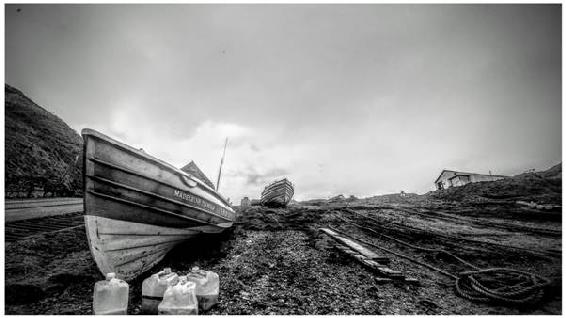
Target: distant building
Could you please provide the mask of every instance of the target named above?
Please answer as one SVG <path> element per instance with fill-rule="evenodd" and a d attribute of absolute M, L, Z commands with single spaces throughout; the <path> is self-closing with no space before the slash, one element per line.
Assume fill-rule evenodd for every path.
<path fill-rule="evenodd" d="M 486 181 L 494 181 L 506 178 L 508 176 L 498 175 L 490 175 L 472 173 L 464 172 L 460 172 L 449 170 L 443 170 L 438 178 L 434 182 L 437 190 L 441 190 L 446 189 L 451 187 L 455 187 L 462 186 L 466 184 L 471 183 Z"/>
<path fill-rule="evenodd" d="M 329 199 L 329 202 L 339 202 L 345 200 L 345 196 L 341 194 L 339 195 L 338 195 Z"/>
<path fill-rule="evenodd" d="M 241 201 L 240 207 L 247 207 L 251 205 L 251 202 L 249 198 L 248 197 L 244 197 Z"/>

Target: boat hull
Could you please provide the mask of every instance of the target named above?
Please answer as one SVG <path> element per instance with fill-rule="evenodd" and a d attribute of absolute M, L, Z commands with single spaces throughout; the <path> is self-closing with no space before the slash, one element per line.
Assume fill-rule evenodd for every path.
<path fill-rule="evenodd" d="M 235 219 L 235 213 L 225 199 L 203 182 L 184 172 L 143 152 L 116 141 L 93 130 L 85 129 L 82 133 L 84 141 L 85 224 L 91 252 L 101 273 L 115 272 L 118 277 L 129 280 L 149 269 L 162 259 L 174 246 L 201 233 L 218 233 L 232 226 Z"/>
<path fill-rule="evenodd" d="M 266 187 L 262 193 L 260 202 L 262 205 L 276 207 L 284 207 L 288 205 L 292 198 L 294 194 L 294 188 L 291 182 L 286 179 L 285 179 L 274 182 Z"/>

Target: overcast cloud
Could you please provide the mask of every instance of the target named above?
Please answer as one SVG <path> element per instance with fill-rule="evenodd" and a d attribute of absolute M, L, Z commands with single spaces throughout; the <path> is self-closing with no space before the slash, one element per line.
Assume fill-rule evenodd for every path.
<path fill-rule="evenodd" d="M 180 167 L 193 160 L 215 181 L 225 136 L 229 141 L 220 191 L 237 203 L 243 195 L 257 198 L 266 183 L 284 175 L 296 184 L 296 200 L 341 194 L 363 196 L 403 191 L 423 193 L 433 189 L 433 181 L 443 168 L 482 173 L 516 174 L 530 168 L 545 169 L 561 161 L 561 5 L 119 5 L 16 5 L 6 5 L 6 82 L 23 91 L 37 103 L 56 114 L 78 131 L 88 126 Z"/>

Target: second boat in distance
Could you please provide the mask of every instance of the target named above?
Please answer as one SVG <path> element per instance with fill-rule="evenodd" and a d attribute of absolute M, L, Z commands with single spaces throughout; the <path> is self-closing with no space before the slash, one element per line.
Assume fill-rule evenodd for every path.
<path fill-rule="evenodd" d="M 294 194 L 294 186 L 288 179 L 284 178 L 284 179 L 276 181 L 268 185 L 263 191 L 261 195 L 260 203 L 263 205 L 273 207 L 284 207 L 288 205 L 292 198 Z"/>

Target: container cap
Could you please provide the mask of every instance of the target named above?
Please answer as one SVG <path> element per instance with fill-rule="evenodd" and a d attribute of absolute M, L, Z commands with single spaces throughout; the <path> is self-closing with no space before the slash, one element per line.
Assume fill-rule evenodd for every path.
<path fill-rule="evenodd" d="M 168 274 L 172 272 L 171 268 L 164 268 L 163 271 L 164 273 Z"/>
<path fill-rule="evenodd" d="M 194 271 L 199 271 L 200 268 L 197 266 L 193 267 L 192 267 L 191 271 L 196 272 Z"/>
<path fill-rule="evenodd" d="M 111 280 L 115 278 L 116 276 L 117 275 L 113 272 L 109 272 L 111 273 L 107 273 L 106 276 L 106 280 L 110 281 Z"/>

